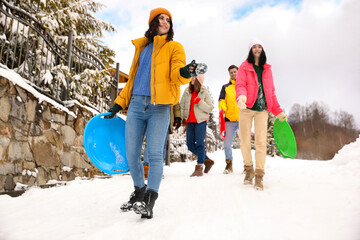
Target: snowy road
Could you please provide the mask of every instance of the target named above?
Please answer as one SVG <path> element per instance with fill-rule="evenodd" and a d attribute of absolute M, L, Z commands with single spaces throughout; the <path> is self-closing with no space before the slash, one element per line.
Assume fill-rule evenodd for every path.
<path fill-rule="evenodd" d="M 0 240 L 51 240 L 140 239 L 284 239 L 314 239 L 343 240 L 360 239 L 360 181 L 359 177 L 360 167 L 360 140 L 347 146 L 331 161 L 314 161 L 285 159 L 278 157 L 267 159 L 266 172 L 264 179 L 264 191 L 256 191 L 250 186 L 242 184 L 244 176 L 240 172 L 242 168 L 240 150 L 234 150 L 234 173 L 229 175 L 221 174 L 225 166 L 223 150 L 208 155 L 216 161 L 212 170 L 204 177 L 190 178 L 195 162 L 174 163 L 169 167 L 165 167 L 165 174 L 154 210 L 154 218 L 150 220 L 142 219 L 133 212 L 120 212 L 119 207 L 122 202 L 126 201 L 133 190 L 130 175 L 116 176 L 109 179 L 76 180 L 65 186 L 47 189 L 33 188 L 19 197 L 0 196 Z"/>

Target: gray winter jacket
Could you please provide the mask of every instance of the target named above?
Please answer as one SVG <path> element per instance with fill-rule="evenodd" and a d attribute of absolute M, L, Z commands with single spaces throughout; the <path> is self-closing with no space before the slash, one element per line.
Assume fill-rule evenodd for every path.
<path fill-rule="evenodd" d="M 198 124 L 209 119 L 209 113 L 213 110 L 213 106 L 212 99 L 206 87 L 205 86 L 201 86 L 201 88 L 198 94 L 198 96 L 201 100 L 198 104 L 194 104 L 194 113 Z M 187 87 L 184 92 L 182 96 L 180 104 L 181 108 L 181 113 L 182 119 L 188 119 L 190 111 L 191 94 L 189 91 L 189 87 Z"/>

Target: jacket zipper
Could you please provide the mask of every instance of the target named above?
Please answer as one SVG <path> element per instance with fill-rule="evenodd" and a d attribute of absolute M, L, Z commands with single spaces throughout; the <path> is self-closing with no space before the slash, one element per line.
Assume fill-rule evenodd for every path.
<path fill-rule="evenodd" d="M 157 42 L 156 37 L 154 37 L 154 41 L 156 41 L 156 44 L 153 45 L 155 46 L 154 53 L 155 53 L 153 58 L 154 62 L 153 66 L 154 66 L 153 72 L 154 76 L 153 74 L 154 78 L 153 84 L 154 94 L 154 100 L 153 104 L 155 105 L 156 103 L 155 98 L 156 94 L 155 81 L 155 70 L 156 56 L 158 41 Z"/>
<path fill-rule="evenodd" d="M 130 78 L 131 76 L 129 76 L 129 79 L 130 79 L 134 80 L 132 82 L 131 92 L 130 90 L 130 86 L 128 89 L 128 95 L 130 96 L 129 101 L 130 102 L 132 94 L 132 90 L 134 86 L 133 87 L 135 78 L 136 74 L 135 75 L 135 76 L 132 77 L 133 78 Z M 137 73 L 138 69 L 140 54 L 139 53 L 139 57 L 136 61 L 136 71 Z M 138 47 L 136 46 L 135 45 L 136 51 L 138 51 Z M 132 71 L 132 75 L 134 75 L 134 74 L 134 71 Z"/>
<path fill-rule="evenodd" d="M 132 83 L 131 92 L 130 90 L 130 86 L 128 89 L 128 94 L 130 97 L 131 100 L 132 92 L 132 90 L 134 86 L 132 85 L 134 85 L 135 75 L 132 79 Z M 137 68 L 136 73 L 138 69 L 138 61 L 137 63 Z M 130 102 L 130 100 L 128 101 Z"/>

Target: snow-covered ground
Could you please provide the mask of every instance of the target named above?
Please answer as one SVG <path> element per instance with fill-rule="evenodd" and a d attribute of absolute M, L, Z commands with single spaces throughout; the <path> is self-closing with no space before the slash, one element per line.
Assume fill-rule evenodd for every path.
<path fill-rule="evenodd" d="M 314 161 L 285 159 L 278 157 L 268 157 L 264 182 L 264 191 L 255 191 L 250 185 L 243 185 L 242 162 L 240 151 L 234 149 L 234 173 L 229 175 L 221 174 L 225 166 L 223 150 L 208 155 L 216 161 L 209 174 L 202 177 L 190 178 L 195 162 L 174 163 L 169 167 L 165 167 L 165 174 L 154 210 L 154 219 L 142 219 L 133 212 L 120 212 L 119 205 L 126 201 L 133 190 L 131 177 L 127 175 L 116 175 L 109 179 L 81 180 L 72 181 L 68 185 L 46 189 L 32 188 L 18 198 L 12 198 L 6 195 L 0 196 L 0 240 L 61 240 L 164 239 L 298 239 L 355 240 L 360 238 L 360 138 L 355 142 L 347 145 L 330 161 Z"/>

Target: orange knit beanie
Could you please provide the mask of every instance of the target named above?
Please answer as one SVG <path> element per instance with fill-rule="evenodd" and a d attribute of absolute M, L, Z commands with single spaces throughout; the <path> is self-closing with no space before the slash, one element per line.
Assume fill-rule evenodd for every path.
<path fill-rule="evenodd" d="M 165 14 L 169 16 L 171 21 L 172 21 L 172 17 L 170 13 L 167 9 L 163 8 L 158 8 L 151 10 L 149 20 L 149 27 L 150 25 L 150 24 L 155 17 L 160 14 Z"/>

